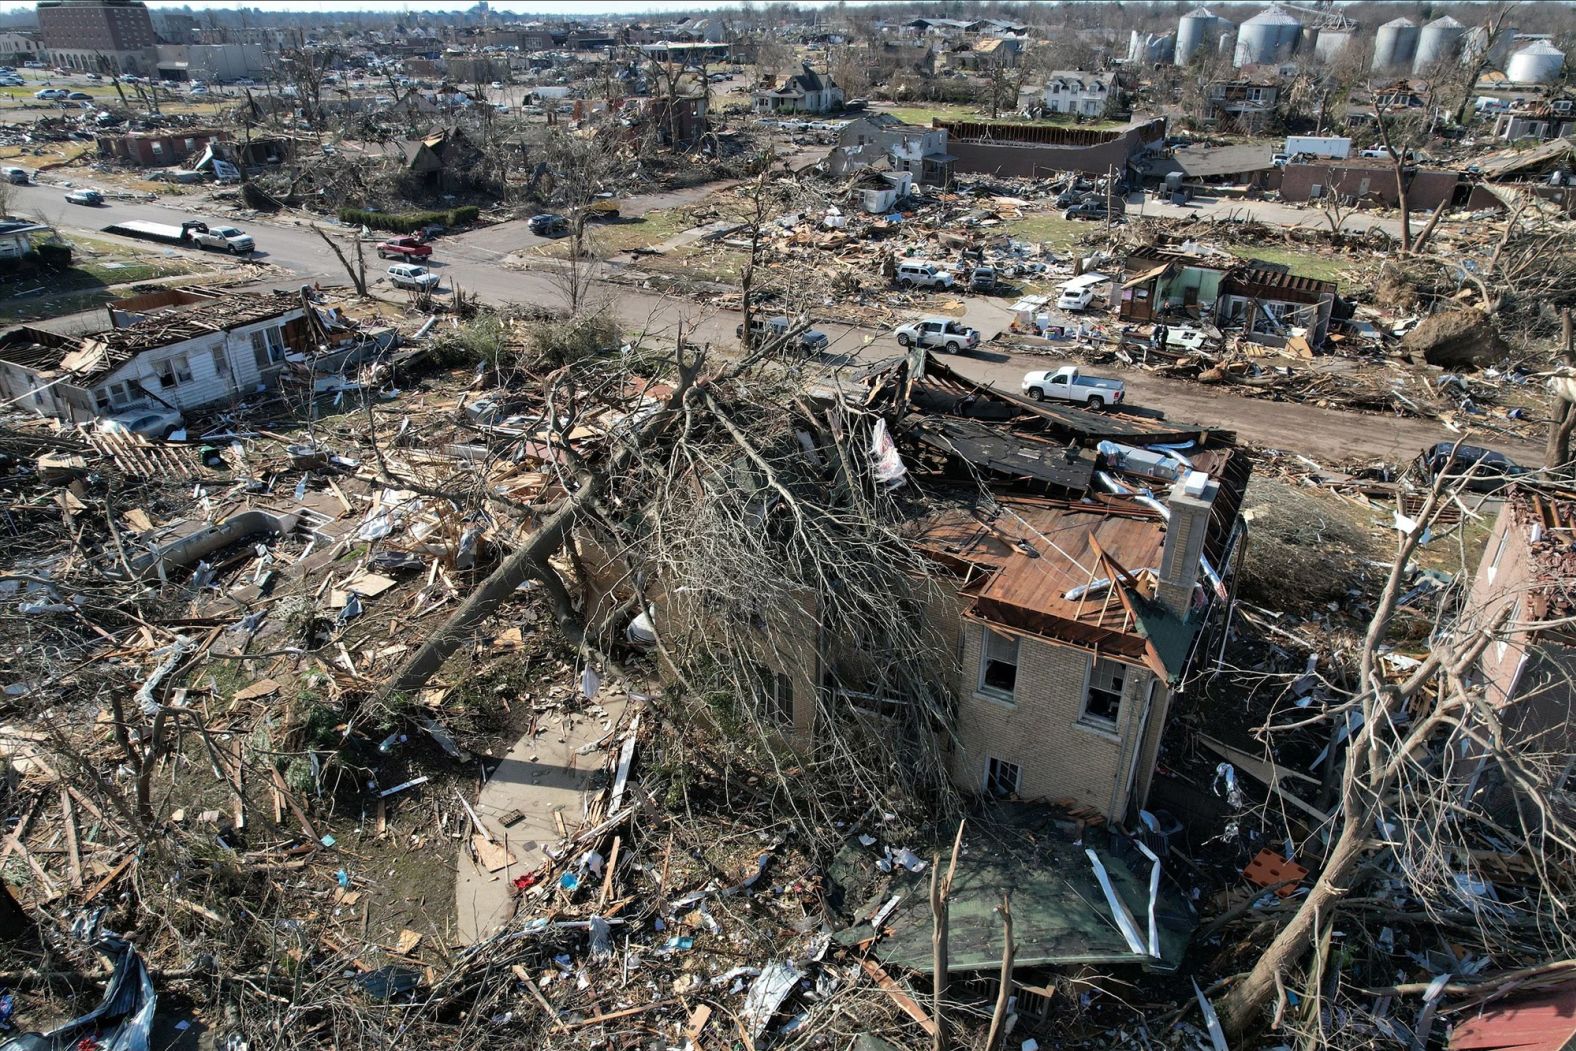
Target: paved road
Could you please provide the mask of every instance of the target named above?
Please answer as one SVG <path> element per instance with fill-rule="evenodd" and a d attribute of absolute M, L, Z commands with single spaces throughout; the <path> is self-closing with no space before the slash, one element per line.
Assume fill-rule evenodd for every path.
<path fill-rule="evenodd" d="M 1307 405 L 1241 397 L 1223 389 L 1137 371 L 1123 373 L 1132 403 L 1162 410 L 1170 418 L 1233 431 L 1252 444 L 1295 451 L 1330 462 L 1361 458 L 1407 461 L 1431 443 L 1459 436 L 1431 420 L 1357 414 Z M 540 242 L 521 221 L 512 221 L 435 241 L 434 271 L 444 276 L 444 289 L 458 286 L 490 303 L 558 304 L 565 299 L 549 272 L 502 269 L 498 261 Z M 732 348 L 738 315 L 689 300 L 607 282 L 597 287 L 627 327 L 660 336 L 674 334 L 681 323 L 690 340 Z M 61 228 L 91 230 L 131 218 L 177 223 L 194 215 L 176 203 L 114 202 L 96 210 L 63 204 L 59 187 L 15 187 L 13 210 L 38 211 Z M 243 222 L 260 247 L 259 260 L 276 264 L 300 279 L 342 284 L 346 277 L 329 249 L 312 229 L 295 225 Z M 825 360 L 828 383 L 843 382 L 856 366 L 899 355 L 902 351 L 888 333 L 837 325 L 819 325 L 833 341 Z M 1056 364 L 1045 356 L 1014 354 L 987 345 L 954 361 L 971 379 L 1015 390 L 1024 372 Z M 1003 301 L 969 297 L 966 319 L 991 337 L 1007 324 Z M 1473 439 L 1524 462 L 1536 462 L 1542 451 L 1529 444 L 1489 434 Z M 379 261 L 369 257 L 369 271 Z"/>
<path fill-rule="evenodd" d="M 1217 219 L 1250 217 L 1273 225 L 1292 226 L 1304 225 L 1328 231 L 1329 223 L 1322 210 L 1282 202 L 1233 198 L 1199 197 L 1182 206 L 1173 205 L 1153 196 L 1133 194 L 1128 200 L 1128 217 L 1153 216 Z M 1341 228 L 1352 233 L 1377 228 L 1396 238 L 1400 237 L 1400 222 L 1398 218 L 1376 216 L 1367 212 L 1353 212 L 1343 218 Z M 1420 230 L 1427 220 L 1427 214 L 1413 218 L 1414 233 Z"/>

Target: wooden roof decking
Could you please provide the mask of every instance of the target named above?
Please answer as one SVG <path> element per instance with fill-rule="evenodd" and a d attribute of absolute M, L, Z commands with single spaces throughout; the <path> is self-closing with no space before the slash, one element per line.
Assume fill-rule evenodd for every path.
<path fill-rule="evenodd" d="M 913 524 L 917 543 L 927 554 L 966 572 L 962 593 L 974 599 L 964 615 L 1002 628 L 1055 639 L 1139 661 L 1149 660 L 1146 633 L 1129 600 L 1124 602 L 1123 585 L 1091 589 L 1098 580 L 1119 580 L 1124 573 L 1139 576 L 1140 597 L 1153 598 L 1152 578 L 1142 577 L 1143 571 L 1157 569 L 1164 540 L 1164 525 L 1157 513 L 1128 501 L 1104 500 L 1087 503 L 1003 500 L 994 514 L 961 506 L 947 507 Z"/>

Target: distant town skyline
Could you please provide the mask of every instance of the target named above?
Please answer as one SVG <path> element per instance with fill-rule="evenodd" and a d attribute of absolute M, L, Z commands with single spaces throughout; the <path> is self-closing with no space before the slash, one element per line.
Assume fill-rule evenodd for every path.
<path fill-rule="evenodd" d="M 189 9 L 195 11 L 252 9 L 306 13 L 365 12 L 381 14 L 418 13 L 462 13 L 475 5 L 475 0 L 307 0 L 274 0 L 264 3 L 229 0 L 146 0 L 150 11 Z M 556 0 L 489 0 L 489 7 L 495 12 L 515 15 L 586 16 L 610 15 L 625 16 L 686 10 L 738 8 L 738 1 L 701 0 Z M 0 13 L 33 10 L 36 6 L 35 0 L 0 0 Z M 802 6 L 824 6 L 824 0 L 795 0 Z"/>

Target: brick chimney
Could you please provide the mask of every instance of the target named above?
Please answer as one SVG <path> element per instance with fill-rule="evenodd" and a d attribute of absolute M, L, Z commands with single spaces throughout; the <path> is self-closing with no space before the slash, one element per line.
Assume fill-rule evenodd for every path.
<path fill-rule="evenodd" d="M 1190 471 L 1172 486 L 1168 500 L 1170 516 L 1166 529 L 1155 598 L 1174 615 L 1186 619 L 1200 572 L 1200 562 L 1208 529 L 1212 504 L 1218 492 L 1218 484 L 1201 471 Z"/>

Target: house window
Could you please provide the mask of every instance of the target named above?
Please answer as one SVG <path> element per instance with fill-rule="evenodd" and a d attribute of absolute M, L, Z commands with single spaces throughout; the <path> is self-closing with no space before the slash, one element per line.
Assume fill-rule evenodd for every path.
<path fill-rule="evenodd" d="M 98 410 L 102 412 L 112 409 L 112 403 L 108 388 L 101 388 L 95 391 L 95 402 Z"/>
<path fill-rule="evenodd" d="M 194 138 L 189 137 L 184 140 L 185 149 L 189 152 L 195 150 L 196 144 Z"/>
<path fill-rule="evenodd" d="M 757 698 L 759 709 L 766 721 L 781 726 L 791 725 L 793 717 L 792 683 L 789 676 L 782 672 L 774 672 L 760 664 L 754 667 L 757 683 Z"/>
<path fill-rule="evenodd" d="M 223 347 L 214 347 L 211 351 L 213 368 L 216 374 L 222 377 L 228 377 L 230 373 L 230 363 Z"/>
<path fill-rule="evenodd" d="M 983 649 L 980 669 L 979 692 L 1007 700 L 1013 699 L 1019 656 L 1019 641 L 1017 637 L 1000 634 L 985 627 L 983 631 Z"/>
<path fill-rule="evenodd" d="M 164 151 L 162 142 L 150 142 L 150 150 L 154 158 L 162 158 Z"/>
<path fill-rule="evenodd" d="M 993 757 L 987 757 L 984 791 L 991 798 L 1005 798 L 1018 794 L 1021 783 L 1021 770 L 1018 765 Z"/>
<path fill-rule="evenodd" d="M 1116 730 L 1121 704 L 1122 692 L 1127 670 L 1126 666 L 1117 661 L 1096 657 L 1090 671 L 1088 688 L 1080 721 L 1098 728 L 1112 731 Z"/>
<path fill-rule="evenodd" d="M 284 356 L 284 348 L 281 334 L 277 326 L 251 332 L 250 339 L 256 365 L 259 370 L 263 370 L 282 361 Z"/>
<path fill-rule="evenodd" d="M 168 388 L 174 387 L 181 383 L 189 382 L 193 379 L 189 361 L 186 355 L 182 354 L 158 362 L 155 366 L 155 370 L 159 378 L 161 387 Z"/>

